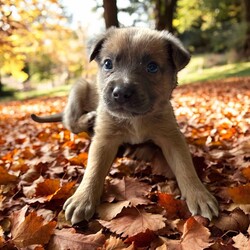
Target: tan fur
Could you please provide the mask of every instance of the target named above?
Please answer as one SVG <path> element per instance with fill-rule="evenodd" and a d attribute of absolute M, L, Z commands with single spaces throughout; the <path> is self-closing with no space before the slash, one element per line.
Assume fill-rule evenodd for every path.
<path fill-rule="evenodd" d="M 199 214 L 210 219 L 214 215 L 218 215 L 217 201 L 207 190 L 200 181 L 195 171 L 186 142 L 178 127 L 170 101 L 172 91 L 176 85 L 177 73 L 189 62 L 189 55 L 178 40 L 168 33 L 155 31 L 147 29 L 125 28 L 123 29 L 111 29 L 95 40 L 90 48 L 90 58 L 96 60 L 99 65 L 98 83 L 99 101 L 97 112 L 94 137 L 90 147 L 87 168 L 82 181 L 74 195 L 67 200 L 64 206 L 66 218 L 74 224 L 92 217 L 99 202 L 105 178 L 120 146 L 125 143 L 136 144 L 150 141 L 160 147 L 177 180 L 183 198 L 185 198 L 192 214 Z M 124 98 L 129 98 L 129 100 L 118 102 L 114 94 L 116 87 L 125 92 Z M 148 72 L 147 67 L 152 60 L 159 65 L 159 69 L 156 73 Z M 105 62 L 108 58 L 113 61 L 113 67 L 110 71 L 105 68 Z M 67 119 L 71 119 L 72 104 L 68 104 Z M 75 102 L 77 90 L 74 96 L 73 92 L 69 99 L 71 103 Z"/>
<path fill-rule="evenodd" d="M 76 134 L 82 132 L 91 132 L 90 130 L 92 129 L 95 122 L 96 110 L 98 103 L 98 96 L 96 84 L 97 83 L 85 81 L 84 79 L 81 79 L 75 83 L 72 88 L 69 95 L 68 101 L 63 113 L 63 122 L 64 126 L 72 132 Z"/>

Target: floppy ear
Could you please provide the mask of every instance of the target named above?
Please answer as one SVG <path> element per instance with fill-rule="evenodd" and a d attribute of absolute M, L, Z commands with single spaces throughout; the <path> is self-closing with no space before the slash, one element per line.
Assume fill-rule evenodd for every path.
<path fill-rule="evenodd" d="M 105 33 L 101 34 L 95 38 L 90 40 L 88 43 L 88 50 L 89 60 L 90 62 L 97 58 L 102 48 L 104 42 L 107 38 L 110 33 L 116 29 L 115 27 L 110 27 Z"/>
<path fill-rule="evenodd" d="M 175 37 L 170 33 L 166 31 L 163 31 L 163 35 L 164 37 L 167 41 L 170 46 L 170 53 L 171 53 L 174 64 L 177 70 L 178 71 L 179 71 L 185 67 L 189 62 L 191 57 L 189 53 L 184 47 L 180 40 Z"/>
<path fill-rule="evenodd" d="M 88 48 L 89 62 L 93 61 L 98 55 L 102 47 L 103 43 L 105 40 L 105 35 L 101 35 L 97 38 L 93 39 L 90 40 L 88 44 Z"/>

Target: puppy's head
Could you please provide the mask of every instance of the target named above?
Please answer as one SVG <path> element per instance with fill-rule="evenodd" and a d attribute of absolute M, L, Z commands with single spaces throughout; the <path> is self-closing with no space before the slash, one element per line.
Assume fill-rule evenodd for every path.
<path fill-rule="evenodd" d="M 184 48 L 179 40 L 169 33 L 165 31 L 161 32 L 143 28 L 124 28 L 120 29 L 112 28 L 93 41 L 90 47 L 90 60 L 96 60 L 99 66 L 99 85 L 102 101 L 110 113 L 115 116 L 122 117 L 128 117 L 148 114 L 160 110 L 169 101 L 172 91 L 176 85 L 177 77 L 177 72 L 186 66 L 190 59 L 190 55 Z"/>

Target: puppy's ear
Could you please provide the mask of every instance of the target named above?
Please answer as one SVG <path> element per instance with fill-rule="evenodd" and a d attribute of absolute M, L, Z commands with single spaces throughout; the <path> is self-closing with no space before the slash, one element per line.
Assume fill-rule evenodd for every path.
<path fill-rule="evenodd" d="M 95 38 L 90 40 L 88 43 L 88 50 L 89 60 L 90 62 L 97 58 L 102 48 L 103 44 L 107 38 L 110 33 L 116 29 L 115 27 L 111 27 L 104 33 L 99 35 Z"/>
<path fill-rule="evenodd" d="M 180 40 L 175 37 L 170 33 L 166 31 L 164 31 L 162 32 L 164 37 L 167 41 L 170 46 L 169 52 L 171 55 L 175 66 L 177 70 L 178 71 L 179 71 L 185 67 L 189 62 L 191 57 L 189 53 L 184 47 Z"/>

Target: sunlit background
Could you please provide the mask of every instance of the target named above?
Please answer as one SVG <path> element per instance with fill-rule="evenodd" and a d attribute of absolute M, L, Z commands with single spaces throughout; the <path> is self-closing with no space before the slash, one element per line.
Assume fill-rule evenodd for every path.
<path fill-rule="evenodd" d="M 139 0 L 90 0 L 86 1 L 78 0 L 2 0 L 0 7 L 0 97 L 9 93 L 18 94 L 35 90 L 39 91 L 62 86 L 61 88 L 67 92 L 69 84 L 73 83 L 78 77 L 93 79 L 96 72 L 96 65 L 89 62 L 86 51 L 87 41 L 98 33 L 102 32 L 111 25 L 125 27 L 133 25 L 154 28 L 160 30 L 165 29 L 169 30 L 179 37 L 184 44 L 193 55 L 191 62 L 187 68 L 180 73 L 179 83 L 186 83 L 233 76 L 244 76 L 250 74 L 249 56 L 250 38 L 250 24 L 248 6 L 248 0 L 206 0 L 149 0 L 145 1 Z M 107 18 L 113 15 L 112 11 L 104 8 L 104 2 L 116 4 L 118 23 L 107 23 Z"/>

